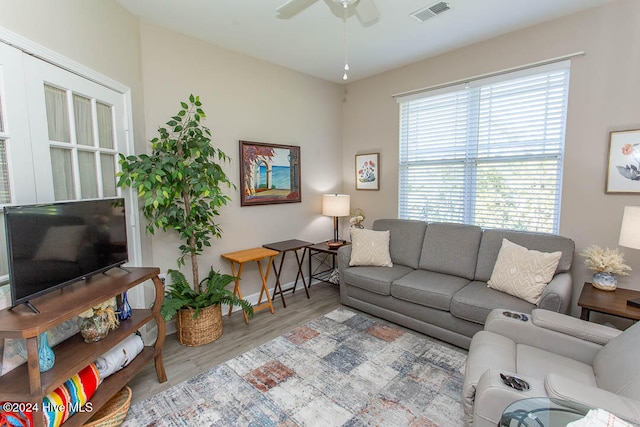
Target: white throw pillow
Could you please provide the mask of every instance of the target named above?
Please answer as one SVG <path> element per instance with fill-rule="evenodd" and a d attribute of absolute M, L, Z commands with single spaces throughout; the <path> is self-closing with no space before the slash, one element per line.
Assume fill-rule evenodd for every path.
<path fill-rule="evenodd" d="M 487 283 L 489 287 L 523 299 L 533 304 L 538 303 L 545 288 L 553 277 L 559 262 L 562 252 L 546 253 L 525 248 L 504 238 L 490 279 Z"/>
<path fill-rule="evenodd" d="M 77 262 L 80 247 L 83 243 L 86 229 L 86 225 L 73 225 L 71 226 L 53 226 L 48 229 L 34 257 L 35 260 L 62 261 Z"/>
<path fill-rule="evenodd" d="M 352 251 L 349 266 L 374 266 L 393 267 L 389 251 L 390 231 L 375 231 L 371 230 L 354 228 L 351 231 Z"/>

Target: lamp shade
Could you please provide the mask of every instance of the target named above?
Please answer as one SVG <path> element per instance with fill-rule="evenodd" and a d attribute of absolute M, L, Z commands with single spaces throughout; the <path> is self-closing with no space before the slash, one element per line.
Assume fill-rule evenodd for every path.
<path fill-rule="evenodd" d="M 350 212 L 350 196 L 341 194 L 324 194 L 322 201 L 322 213 L 323 215 L 336 217 L 349 216 Z"/>
<path fill-rule="evenodd" d="M 626 206 L 624 210 L 622 222 L 619 239 L 619 245 L 635 249 L 640 249 L 640 206 Z"/>

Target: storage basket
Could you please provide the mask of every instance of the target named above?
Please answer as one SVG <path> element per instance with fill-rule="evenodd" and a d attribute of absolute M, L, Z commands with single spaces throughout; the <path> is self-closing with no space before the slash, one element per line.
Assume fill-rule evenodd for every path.
<path fill-rule="evenodd" d="M 122 424 L 128 412 L 130 405 L 132 394 L 132 390 L 127 385 L 118 392 L 103 406 L 92 416 L 88 423 L 83 426 L 88 427 L 116 427 Z"/>
<path fill-rule="evenodd" d="M 180 344 L 188 346 L 197 346 L 206 344 L 219 338 L 223 333 L 222 320 L 221 305 L 217 304 L 206 307 L 200 310 L 198 317 L 194 319 L 193 316 L 195 310 L 190 308 L 184 308 L 179 310 L 177 316 L 177 333 Z"/>

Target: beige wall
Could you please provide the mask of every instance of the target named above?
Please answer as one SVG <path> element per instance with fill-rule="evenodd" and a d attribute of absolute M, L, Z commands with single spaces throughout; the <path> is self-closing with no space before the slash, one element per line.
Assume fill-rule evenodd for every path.
<path fill-rule="evenodd" d="M 204 124 L 213 131 L 213 144 L 232 157 L 232 163 L 224 168 L 230 178 L 239 188 L 239 140 L 301 146 L 302 203 L 240 207 L 240 190 L 227 192 L 233 201 L 221 210 L 220 222 L 223 230 L 223 238 L 212 242 L 213 247 L 199 258 L 200 273 L 205 275 L 210 266 L 230 273 L 229 266 L 220 258 L 220 254 L 289 239 L 321 241 L 331 237 L 332 219 L 321 216 L 321 193 L 341 190 L 341 118 L 342 90 L 340 86 L 214 46 L 150 24 L 141 23 L 142 58 L 147 139 L 153 138 L 156 128 L 178 112 L 181 102 L 192 93 L 200 96 L 207 118 Z M 154 263 L 164 269 L 174 267 L 177 254 L 177 242 L 174 235 L 159 235 L 153 239 Z M 242 284 L 243 294 L 248 295 L 259 291 L 259 277 L 255 262 L 245 266 Z M 283 283 L 293 280 L 294 259 L 290 254 Z M 268 285 L 273 286 L 273 273 Z M 182 269 L 189 276 L 190 269 Z"/>
<path fill-rule="evenodd" d="M 608 151 L 609 131 L 640 128 L 640 25 L 640 3 L 636 0 L 620 0 L 609 5 L 509 34 L 440 56 L 349 84 L 344 110 L 343 153 L 345 160 L 343 166 L 344 190 L 352 195 L 352 207 L 362 207 L 367 214 L 367 227 L 376 218 L 397 217 L 398 159 L 398 106 L 391 95 L 556 57 L 584 50 L 586 55 L 572 60 L 565 152 L 563 190 L 560 233 L 575 240 L 576 244 L 573 273 L 575 291 L 573 312 L 577 313 L 577 299 L 582 285 L 591 276 L 578 253 L 591 243 L 616 248 L 624 205 L 640 205 L 640 195 L 613 195 L 604 193 Z M 379 192 L 355 191 L 353 158 L 356 153 L 381 152 L 381 188 Z M 631 277 L 619 280 L 619 286 L 640 289 L 640 251 L 623 248 L 629 263 L 634 270 Z"/>

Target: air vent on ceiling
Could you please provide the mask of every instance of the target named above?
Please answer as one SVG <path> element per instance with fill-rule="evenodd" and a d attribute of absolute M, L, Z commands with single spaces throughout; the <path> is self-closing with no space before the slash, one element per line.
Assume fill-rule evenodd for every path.
<path fill-rule="evenodd" d="M 417 10 L 409 15 L 413 17 L 420 22 L 423 22 L 450 9 L 449 3 L 444 2 L 440 2 L 430 6 Z"/>

